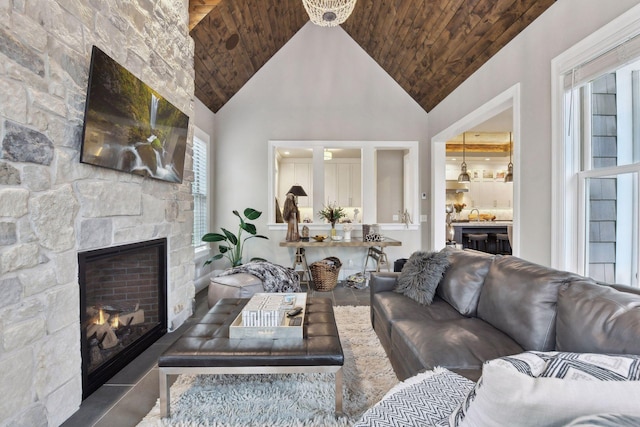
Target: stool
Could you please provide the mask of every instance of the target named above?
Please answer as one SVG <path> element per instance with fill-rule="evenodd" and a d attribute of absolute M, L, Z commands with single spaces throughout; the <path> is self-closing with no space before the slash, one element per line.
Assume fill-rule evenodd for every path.
<path fill-rule="evenodd" d="M 486 252 L 487 248 L 488 238 L 488 234 L 484 233 L 472 234 L 471 233 L 466 235 L 468 242 L 468 247 L 475 250 L 482 251 Z"/>
<path fill-rule="evenodd" d="M 511 249 L 509 241 L 509 238 L 508 234 L 504 233 L 497 233 L 496 236 L 496 247 L 497 253 L 502 254 L 511 254 Z"/>
<path fill-rule="evenodd" d="M 246 273 L 238 273 L 225 276 L 220 276 L 212 278 L 208 290 L 208 304 L 211 309 L 219 300 L 226 298 L 249 298 L 256 293 L 264 292 L 262 281 L 254 275 Z"/>

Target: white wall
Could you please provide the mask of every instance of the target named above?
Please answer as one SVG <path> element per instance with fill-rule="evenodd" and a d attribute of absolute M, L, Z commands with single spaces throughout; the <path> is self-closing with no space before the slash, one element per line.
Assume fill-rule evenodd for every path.
<path fill-rule="evenodd" d="M 550 266 L 551 243 L 554 238 L 551 233 L 551 60 L 571 46 L 632 7 L 638 4 L 639 0 L 617 0 L 613 3 L 600 0 L 564 0 L 556 3 L 429 113 L 429 139 L 496 96 L 517 83 L 521 82 L 521 137 L 518 145 L 521 171 L 521 246 L 520 257 Z"/>
<path fill-rule="evenodd" d="M 424 144 L 427 140 L 427 113 L 340 28 L 321 28 L 308 23 L 216 114 L 215 217 L 216 226 L 237 228 L 237 219 L 230 213 L 234 209 L 255 208 L 266 213 L 256 222 L 259 231 L 266 234 L 267 184 L 267 140 L 417 140 Z M 285 231 L 273 231 L 268 241 L 256 240 L 250 242 L 245 252 L 245 257 L 260 256 L 288 266 L 294 256 L 290 250 L 278 247 L 278 242 L 284 239 Z M 403 247 L 388 249 L 390 260 L 406 256 L 422 246 L 421 234 L 415 231 L 393 231 L 385 234 L 403 241 Z M 345 263 L 350 259 L 357 265 L 364 260 L 364 255 L 351 249 L 339 255 Z M 308 262 L 324 257 L 329 253 L 314 251 L 309 253 Z M 428 150 L 421 150 L 420 165 L 428 165 Z"/>

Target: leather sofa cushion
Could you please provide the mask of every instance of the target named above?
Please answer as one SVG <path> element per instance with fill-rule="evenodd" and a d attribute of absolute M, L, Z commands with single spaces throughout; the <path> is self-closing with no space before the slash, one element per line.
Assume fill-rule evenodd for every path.
<path fill-rule="evenodd" d="M 424 306 L 417 302 L 401 294 L 393 292 L 382 292 L 374 295 L 372 301 L 372 310 L 374 310 L 374 316 L 383 319 L 387 322 L 385 333 L 390 336 L 390 328 L 392 323 L 397 320 L 410 319 L 419 321 L 423 323 L 427 323 L 435 321 L 444 321 L 461 318 L 461 316 L 456 310 L 440 298 L 436 296 L 430 306 Z"/>
<path fill-rule="evenodd" d="M 628 292 L 622 292 L 607 286 L 599 285 L 586 281 L 572 283 L 564 286 L 559 290 L 556 345 L 559 351 L 600 353 L 629 354 L 640 354 L 640 295 Z"/>
<path fill-rule="evenodd" d="M 491 265 L 483 286 L 478 305 L 478 317 L 484 320 L 509 335 L 526 350 L 548 351 L 555 349 L 556 307 L 559 289 L 563 284 L 572 280 L 585 279 L 575 274 L 545 267 L 511 256 L 495 257 Z"/>
<path fill-rule="evenodd" d="M 478 303 L 483 284 L 494 256 L 483 252 L 469 251 L 464 251 L 452 249 L 446 249 L 449 253 L 450 266 L 446 271 L 436 290 L 436 294 L 451 305 L 461 314 L 465 316 L 472 317 L 476 317 Z"/>
<path fill-rule="evenodd" d="M 395 357 L 402 359 L 411 369 L 415 373 L 440 366 L 455 371 L 480 371 L 484 362 L 491 359 L 522 352 L 522 347 L 508 336 L 482 320 L 475 318 L 460 317 L 455 320 L 448 320 L 444 322 L 424 322 L 417 320 L 400 320 L 393 323 L 391 339 Z"/>

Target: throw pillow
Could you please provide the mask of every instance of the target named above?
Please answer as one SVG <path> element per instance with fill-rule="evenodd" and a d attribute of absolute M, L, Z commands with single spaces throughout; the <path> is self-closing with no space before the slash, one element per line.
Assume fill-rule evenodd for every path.
<path fill-rule="evenodd" d="M 429 305 L 432 301 L 437 287 L 444 273 L 449 265 L 448 253 L 446 251 L 434 252 L 427 252 L 419 251 L 412 254 L 405 264 L 398 278 L 396 286 L 394 290 L 414 300 L 423 305 Z"/>
<path fill-rule="evenodd" d="M 640 406 L 636 405 L 640 397 L 640 356 L 565 353 L 553 352 L 527 352 L 522 354 L 488 361 L 483 366 L 482 376 L 476 386 L 449 418 L 450 426 L 517 425 L 523 427 L 545 425 L 564 425 L 581 416 L 609 413 L 616 413 L 640 417 Z"/>

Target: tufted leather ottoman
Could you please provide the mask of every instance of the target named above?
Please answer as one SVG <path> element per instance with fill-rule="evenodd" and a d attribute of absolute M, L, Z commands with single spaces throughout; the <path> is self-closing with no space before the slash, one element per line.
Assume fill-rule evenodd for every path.
<path fill-rule="evenodd" d="M 254 374 L 291 373 L 335 373 L 336 383 L 336 397 L 335 410 L 337 415 L 342 412 L 342 368 L 344 357 L 335 321 L 331 300 L 324 298 L 307 298 L 306 312 L 303 330 L 303 339 L 229 339 L 229 327 L 249 299 L 230 298 L 221 300 L 203 317 L 201 321 L 190 328 L 160 356 L 158 363 L 160 376 L 160 396 L 161 416 L 168 416 L 170 412 L 169 376 L 181 374 Z"/>

